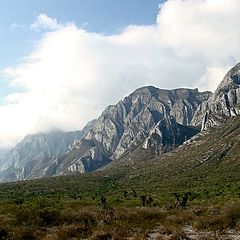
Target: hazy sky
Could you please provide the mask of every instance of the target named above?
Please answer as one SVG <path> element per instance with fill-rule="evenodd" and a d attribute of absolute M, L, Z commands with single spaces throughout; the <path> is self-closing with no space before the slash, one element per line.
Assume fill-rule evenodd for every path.
<path fill-rule="evenodd" d="M 135 89 L 145 85 L 154 85 L 161 88 L 197 87 L 203 90 L 214 90 L 228 69 L 239 61 L 240 51 L 240 30 L 239 26 L 240 18 L 240 0 L 168 0 L 164 2 L 159 0 L 25 0 L 0 0 L 0 147 L 9 146 L 14 144 L 27 134 L 57 128 L 65 130 L 81 129 L 87 121 L 97 117 L 107 105 L 114 104 Z"/>

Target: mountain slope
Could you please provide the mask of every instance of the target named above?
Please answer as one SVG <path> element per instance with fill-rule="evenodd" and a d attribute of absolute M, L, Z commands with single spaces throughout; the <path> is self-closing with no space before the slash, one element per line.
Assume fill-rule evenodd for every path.
<path fill-rule="evenodd" d="M 3 184 L 0 185 L 0 197 L 14 198 L 24 194 L 24 198 L 30 198 L 38 194 L 44 192 L 44 196 L 49 196 L 58 198 L 63 196 L 71 199 L 74 194 L 80 197 L 85 202 L 97 203 L 95 199 L 99 199 L 101 195 L 105 196 L 109 202 L 120 204 L 123 200 L 123 194 L 125 190 L 130 194 L 134 188 L 138 197 L 151 195 L 155 201 L 164 203 L 165 204 L 174 199 L 174 193 L 194 192 L 198 200 L 206 199 L 214 201 L 214 199 L 233 198 L 238 198 L 240 194 L 240 175 L 239 177 L 240 165 L 239 153 L 240 145 L 240 116 L 229 118 L 222 126 L 215 127 L 208 131 L 202 132 L 182 146 L 176 149 L 170 153 L 166 153 L 156 157 L 154 149 L 144 149 L 140 146 L 136 146 L 126 153 L 119 159 L 111 163 L 101 170 L 91 173 L 78 175 L 64 176 L 24 182 Z"/>
<path fill-rule="evenodd" d="M 121 168 L 125 172 L 124 177 L 120 180 L 122 185 L 128 185 L 141 187 L 144 191 L 149 192 L 156 191 L 170 193 L 176 191 L 199 191 L 202 195 L 206 194 L 213 195 L 230 193 L 234 195 L 240 194 L 240 178 L 239 174 L 240 168 L 240 160 L 239 156 L 240 142 L 240 116 L 230 118 L 222 125 L 214 128 L 209 131 L 205 131 L 200 133 L 194 137 L 185 144 L 171 152 L 162 155 L 156 156 L 153 150 L 144 151 L 139 147 L 134 149 L 116 162 L 108 166 L 104 171 L 117 173 Z"/>
<path fill-rule="evenodd" d="M 4 155 L 3 163 L 1 166 L 0 181 L 22 180 L 34 177 L 43 169 L 48 167 L 50 162 L 54 161 L 65 152 L 67 151 L 69 147 L 74 141 L 74 140 L 82 138 L 83 133 L 79 131 L 73 132 L 53 131 L 49 133 L 43 133 L 32 135 L 27 136 L 18 144 L 14 148 Z"/>
<path fill-rule="evenodd" d="M 81 141 L 76 143 L 70 151 L 65 154 L 61 160 L 65 164 L 62 164 L 62 171 L 58 170 L 56 172 L 57 175 L 61 174 L 79 172 L 88 172 L 93 171 L 111 161 L 117 159 L 127 150 L 132 146 L 142 144 L 146 148 L 152 145 L 162 145 L 165 150 L 170 149 L 174 145 L 179 145 L 196 134 L 198 130 L 188 126 L 191 122 L 195 112 L 199 105 L 211 96 L 210 92 L 199 93 L 197 89 L 192 90 L 188 89 L 164 90 L 150 86 L 138 89 L 117 104 L 109 106 L 94 123 L 89 131 L 85 134 L 84 141 L 92 142 L 87 150 L 81 153 L 80 146 L 85 144 Z M 64 165 L 67 170 L 64 170 Z"/>
<path fill-rule="evenodd" d="M 239 63 L 231 69 L 226 75 L 216 90 L 213 95 L 208 101 L 203 103 L 197 110 L 193 120 L 193 124 L 196 125 L 202 122 L 202 129 L 207 129 L 213 126 L 218 125 L 225 121 L 228 117 L 240 115 L 240 63 Z"/>

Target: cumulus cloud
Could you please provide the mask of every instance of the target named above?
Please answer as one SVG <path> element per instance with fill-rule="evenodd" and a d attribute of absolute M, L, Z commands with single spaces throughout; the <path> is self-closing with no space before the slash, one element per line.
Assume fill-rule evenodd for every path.
<path fill-rule="evenodd" d="M 129 26 L 118 35 L 106 35 L 89 32 L 72 24 L 63 24 L 43 14 L 39 15 L 31 28 L 36 29 L 45 29 L 45 33 L 32 54 L 26 58 L 24 62 L 14 67 L 10 67 L 2 71 L 2 75 L 7 79 L 12 86 L 23 90 L 10 94 L 5 100 L 5 105 L 0 107 L 0 142 L 4 145 L 13 144 L 26 134 L 56 128 L 67 130 L 81 129 L 87 121 L 97 117 L 107 105 L 114 104 L 135 89 L 144 85 L 154 85 L 161 88 L 198 87 L 202 90 L 214 90 L 228 69 L 240 58 L 240 30 L 238 26 L 240 19 L 240 0 L 169 0 L 160 6 L 156 24 L 148 26 Z"/>
<path fill-rule="evenodd" d="M 60 27 L 64 27 L 62 25 L 58 23 L 57 19 L 54 19 L 49 17 L 45 14 L 39 14 L 36 19 L 34 23 L 30 25 L 30 28 L 37 31 L 42 30 L 56 30 L 62 28 Z"/>

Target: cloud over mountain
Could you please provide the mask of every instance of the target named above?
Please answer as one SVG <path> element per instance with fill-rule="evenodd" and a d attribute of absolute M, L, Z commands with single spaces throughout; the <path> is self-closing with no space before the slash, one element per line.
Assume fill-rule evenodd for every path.
<path fill-rule="evenodd" d="M 90 32 L 77 26 L 73 23 L 61 23 L 41 13 L 32 24 L 32 28 L 45 30 L 34 51 L 20 64 L 3 70 L 2 74 L 11 86 L 17 87 L 20 91 L 11 93 L 5 100 L 5 104 L 0 107 L 0 146 L 13 144 L 27 133 L 47 130 L 54 127 L 66 130 L 81 128 L 87 121 L 96 117 L 109 104 L 114 103 L 136 88 L 145 85 L 155 85 L 161 88 L 198 87 L 202 90 L 214 90 L 223 77 L 227 69 L 236 63 L 240 55 L 240 30 L 238 24 L 240 20 L 240 2 L 236 0 L 169 0 L 160 6 L 155 25 L 145 26 L 129 26 L 120 33 L 115 35 L 107 35 Z"/>

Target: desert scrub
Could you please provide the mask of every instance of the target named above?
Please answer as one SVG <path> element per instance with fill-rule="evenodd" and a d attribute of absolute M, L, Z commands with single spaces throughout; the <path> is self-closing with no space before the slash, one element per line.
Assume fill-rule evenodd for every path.
<path fill-rule="evenodd" d="M 240 217 L 240 202 L 238 201 L 236 202 L 231 202 L 225 203 L 221 211 L 221 213 L 224 219 L 224 227 L 227 228 L 235 228 L 238 223 L 239 223 Z"/>
<path fill-rule="evenodd" d="M 11 230 L 10 237 L 6 239 L 13 240 L 41 240 L 43 238 L 44 234 L 44 233 L 38 230 L 37 228 L 33 227 L 21 226 L 17 226 L 19 227 L 16 227 Z"/>
<path fill-rule="evenodd" d="M 238 201 L 235 202 L 229 201 L 221 205 L 218 204 L 217 206 L 210 207 L 199 216 L 196 216 L 194 219 L 193 226 L 198 229 L 201 230 L 224 231 L 228 229 L 232 229 L 237 228 L 240 220 L 240 206 Z"/>
<path fill-rule="evenodd" d="M 60 204 L 54 203 L 48 199 L 36 199 L 31 202 L 25 201 L 21 204 L 11 203 L 5 203 L 0 206 L 0 239 L 10 240 L 27 239 L 38 240 L 83 239 L 137 239 L 147 239 L 149 235 L 157 233 L 164 239 L 187 239 L 184 230 L 187 226 L 192 226 L 198 232 L 204 231 L 209 232 L 217 232 L 221 238 L 222 231 L 233 229 L 239 228 L 240 212 L 239 201 L 233 202 L 232 200 L 214 205 L 208 204 L 191 206 L 186 208 L 178 207 L 168 210 L 166 208 L 152 207 L 116 207 L 109 204 L 90 206 L 86 206 L 72 205 L 72 201 L 68 204 L 65 198 Z"/>
<path fill-rule="evenodd" d="M 111 239 L 120 240 L 127 239 L 128 235 L 129 237 L 129 232 L 127 228 L 115 223 L 114 224 L 108 225 L 105 224 L 101 225 L 98 226 L 93 233 L 92 238 L 94 240 L 100 240 Z"/>

